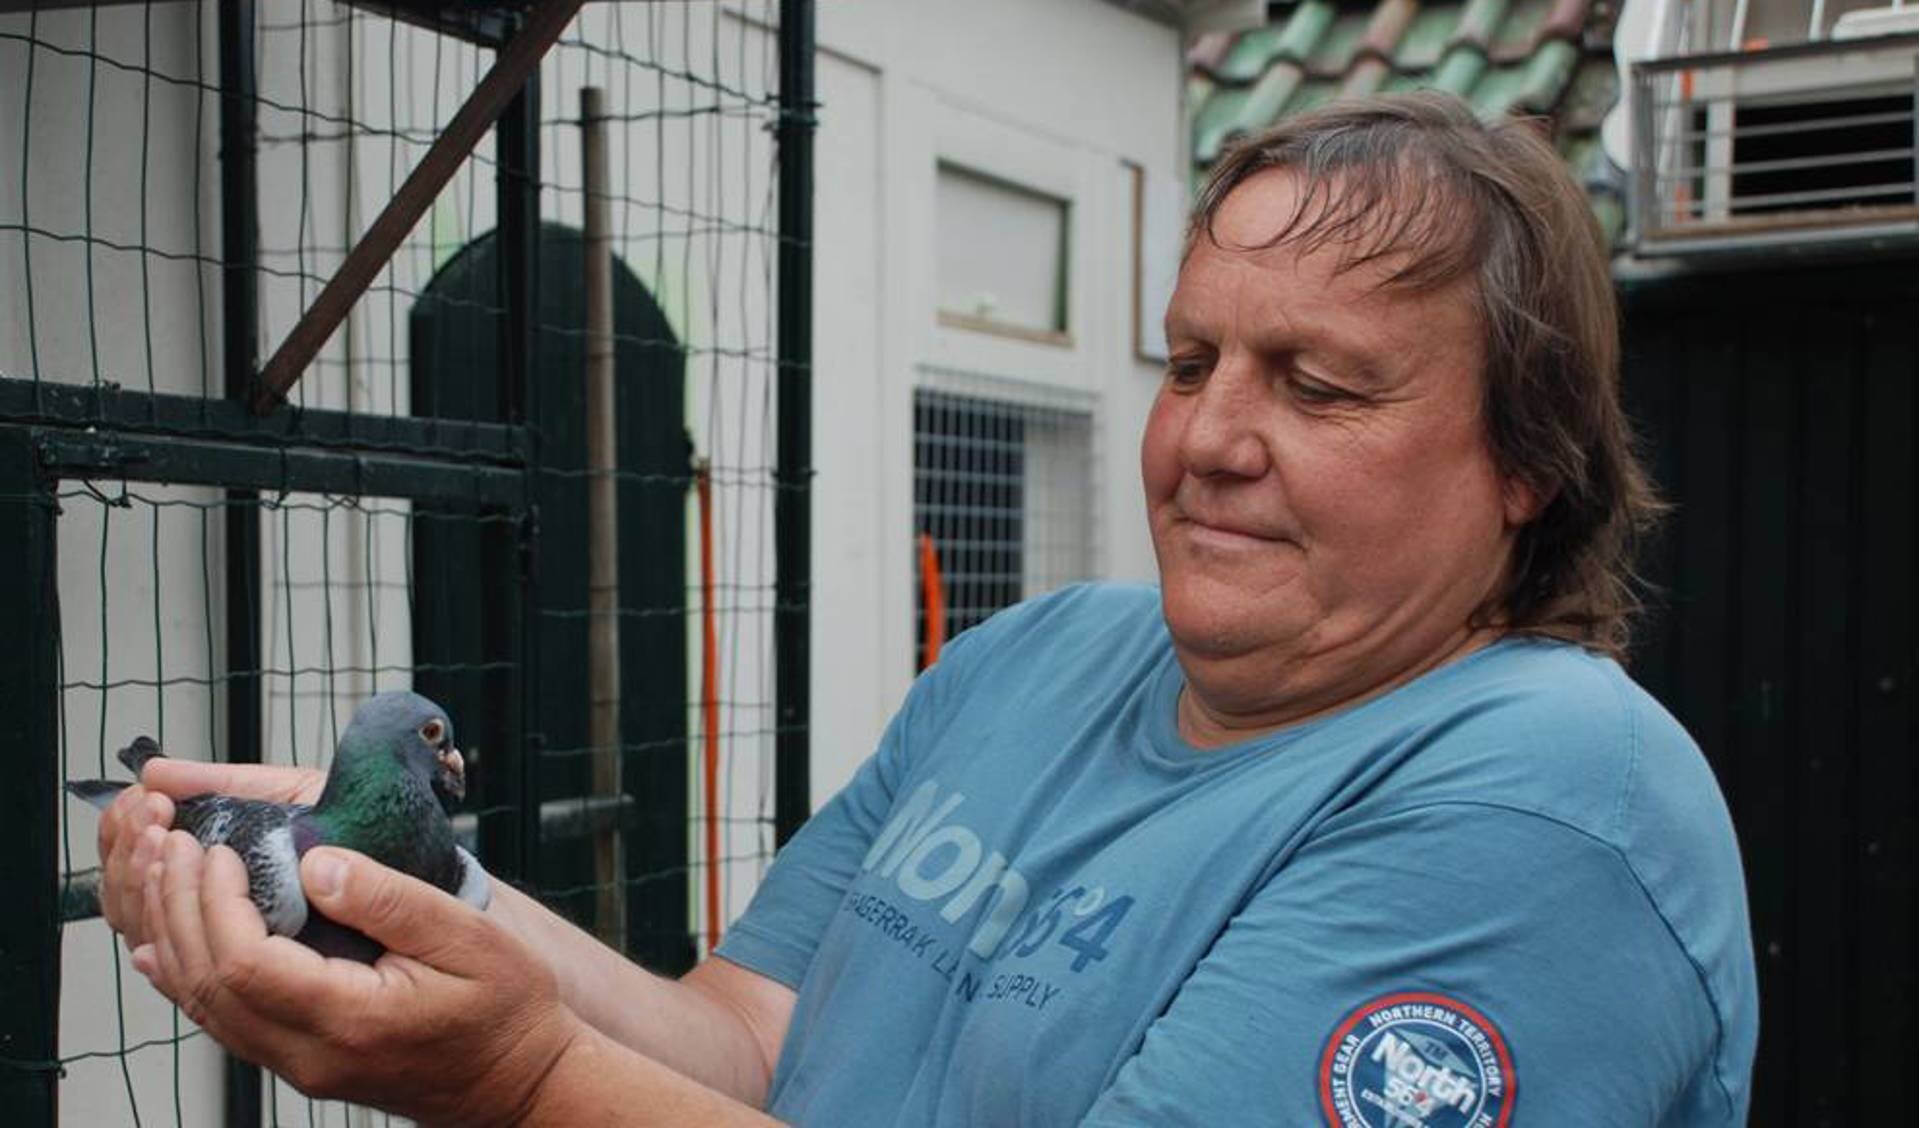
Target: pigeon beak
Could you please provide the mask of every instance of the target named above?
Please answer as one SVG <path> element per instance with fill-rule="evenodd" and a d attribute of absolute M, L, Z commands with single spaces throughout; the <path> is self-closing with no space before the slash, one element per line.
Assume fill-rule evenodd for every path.
<path fill-rule="evenodd" d="M 465 769 L 464 760 L 458 749 L 448 745 L 439 751 L 437 757 L 439 768 L 436 781 L 441 792 L 454 801 L 463 800 L 465 792 Z"/>

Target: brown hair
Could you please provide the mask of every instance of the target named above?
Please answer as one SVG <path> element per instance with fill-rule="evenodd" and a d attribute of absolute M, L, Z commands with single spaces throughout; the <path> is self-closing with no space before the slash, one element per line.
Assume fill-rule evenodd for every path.
<path fill-rule="evenodd" d="M 1637 457 L 1619 396 L 1618 315 L 1604 243 L 1584 193 L 1533 124 L 1516 118 L 1484 123 L 1456 96 L 1424 93 L 1344 101 L 1292 118 L 1238 144 L 1215 165 L 1195 205 L 1187 235 L 1188 251 L 1201 236 L 1216 242 L 1212 223 L 1225 198 L 1246 179 L 1267 169 L 1284 168 L 1300 179 L 1299 205 L 1264 246 L 1334 247 L 1349 267 L 1372 261 L 1389 269 L 1384 286 L 1436 287 L 1470 275 L 1484 337 L 1484 416 L 1499 471 L 1534 488 L 1544 505 L 1517 536 L 1507 583 L 1476 619 L 1514 631 L 1563 639 L 1622 657 L 1639 604 L 1632 558 L 1637 541 L 1665 511 Z"/>

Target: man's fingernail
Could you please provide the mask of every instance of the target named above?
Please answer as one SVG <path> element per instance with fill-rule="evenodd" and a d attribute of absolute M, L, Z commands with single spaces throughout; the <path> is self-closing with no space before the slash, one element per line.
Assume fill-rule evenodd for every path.
<path fill-rule="evenodd" d="M 142 975 L 151 975 L 156 965 L 154 946 L 150 943 L 145 943 L 134 948 L 130 957 L 134 969 Z"/>
<path fill-rule="evenodd" d="M 322 855 L 314 859 L 310 869 L 309 887 L 311 892 L 320 896 L 330 898 L 338 895 L 343 887 L 347 867 L 344 861 L 335 857 Z"/>

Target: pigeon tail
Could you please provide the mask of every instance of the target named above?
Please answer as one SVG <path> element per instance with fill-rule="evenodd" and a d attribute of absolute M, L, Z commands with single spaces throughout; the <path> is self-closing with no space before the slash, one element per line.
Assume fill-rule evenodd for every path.
<path fill-rule="evenodd" d="M 130 785 L 122 782 L 93 779 L 69 781 L 65 784 L 65 790 L 70 794 L 85 801 L 96 808 L 104 811 L 109 808 L 118 795 Z"/>

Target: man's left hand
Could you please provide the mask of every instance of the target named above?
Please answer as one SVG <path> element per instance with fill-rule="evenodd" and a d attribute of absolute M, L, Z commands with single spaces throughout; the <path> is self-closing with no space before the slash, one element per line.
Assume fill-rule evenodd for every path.
<path fill-rule="evenodd" d="M 347 850 L 317 848 L 302 858 L 301 877 L 311 906 L 333 920 L 361 931 L 388 949 L 372 966 L 323 956 L 289 938 L 270 935 L 248 894 L 247 874 L 237 854 L 223 846 L 206 853 L 186 832 L 172 831 L 145 879 L 144 942 L 133 954 L 134 966 L 224 1046 L 278 1074 L 307 1095 L 367 1104 L 427 1122 L 484 1125 L 515 1122 L 584 1025 L 559 1001 L 554 975 L 522 942 L 482 914 L 435 888 Z"/>

